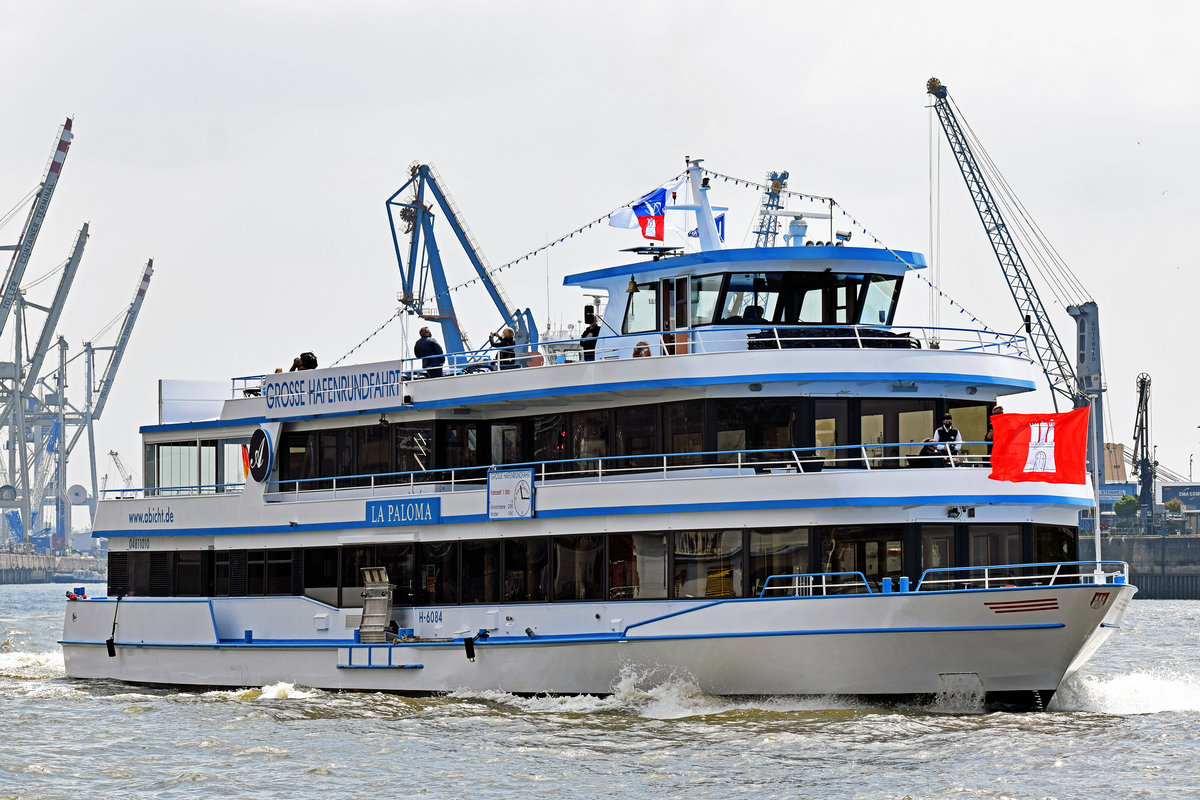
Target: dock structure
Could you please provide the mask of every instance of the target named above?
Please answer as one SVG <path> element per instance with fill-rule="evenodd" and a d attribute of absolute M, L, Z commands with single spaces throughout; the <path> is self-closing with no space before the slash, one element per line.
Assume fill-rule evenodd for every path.
<path fill-rule="evenodd" d="M 39 555 L 30 553 L 0 552 L 0 584 L 18 584 L 68 581 L 93 582 L 95 592 L 101 592 L 104 587 L 104 562 L 93 557 L 80 555 L 60 556 Z"/>

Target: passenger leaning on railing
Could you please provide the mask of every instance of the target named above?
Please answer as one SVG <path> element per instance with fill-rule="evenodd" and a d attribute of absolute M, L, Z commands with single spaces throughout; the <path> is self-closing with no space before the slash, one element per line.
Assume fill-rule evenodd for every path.
<path fill-rule="evenodd" d="M 952 457 L 960 451 L 963 440 L 960 431 L 953 426 L 952 416 L 947 412 L 943 418 L 941 426 L 935 429 L 933 437 L 936 443 L 936 449 L 938 453 L 944 456 L 943 463 L 949 466 L 952 462 Z"/>

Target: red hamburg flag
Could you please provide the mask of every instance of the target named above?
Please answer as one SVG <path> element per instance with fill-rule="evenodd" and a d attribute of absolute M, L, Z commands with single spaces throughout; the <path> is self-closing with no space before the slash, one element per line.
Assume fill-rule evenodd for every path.
<path fill-rule="evenodd" d="M 1049 414 L 999 414 L 992 417 L 993 445 L 991 456 L 992 471 L 989 477 L 995 480 L 1082 484 L 1086 482 L 1086 452 L 1089 409 L 1085 407 L 1070 412 Z"/>

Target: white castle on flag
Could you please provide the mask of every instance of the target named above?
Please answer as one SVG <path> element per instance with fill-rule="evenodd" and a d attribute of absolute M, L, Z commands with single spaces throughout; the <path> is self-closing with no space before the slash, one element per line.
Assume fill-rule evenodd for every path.
<path fill-rule="evenodd" d="M 1054 438 L 1055 421 L 1030 422 L 1030 440 L 1024 472 L 1056 472 L 1054 454 L 1055 443 Z"/>
<path fill-rule="evenodd" d="M 653 216 L 646 218 L 644 233 L 644 236 L 648 238 L 655 238 L 658 236 L 657 225 L 657 221 Z"/>

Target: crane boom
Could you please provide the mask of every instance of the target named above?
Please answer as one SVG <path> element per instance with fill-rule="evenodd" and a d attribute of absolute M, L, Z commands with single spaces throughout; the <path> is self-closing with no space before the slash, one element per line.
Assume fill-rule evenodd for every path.
<path fill-rule="evenodd" d="M 1061 344 L 995 200 L 950 103 L 947 89 L 936 77 L 927 82 L 927 92 L 934 97 L 934 107 L 1018 308 L 1028 327 L 1032 346 L 1049 382 L 1056 410 L 1059 406 L 1055 395 L 1067 398 L 1075 408 L 1087 402 L 1082 394 L 1070 359 Z"/>
<path fill-rule="evenodd" d="M 0 298 L 0 333 L 2 333 L 20 291 L 20 285 L 60 175 L 72 138 L 72 119 L 68 117 L 60 129 L 56 148 L 50 159 L 4 279 L 3 294 Z"/>
<path fill-rule="evenodd" d="M 396 255 L 400 268 L 403 290 L 401 301 L 410 312 L 441 325 L 443 338 L 450 352 L 464 352 L 470 349 L 469 341 L 455 313 L 441 254 L 434 236 L 432 206 L 426 204 L 427 192 L 437 204 L 501 317 L 503 324 L 515 328 L 518 343 L 537 343 L 537 329 L 530 311 L 516 308 L 493 277 L 482 251 L 435 169 L 426 163 L 412 166 L 411 178 L 386 201 Z M 407 267 L 401 252 L 400 233 L 410 234 Z M 437 313 L 426 307 L 426 282 L 431 282 Z M 414 195 L 407 203 L 396 199 L 411 186 Z M 428 263 L 422 263 L 423 252 Z"/>
<path fill-rule="evenodd" d="M 1139 505 L 1144 513 L 1154 510 L 1154 485 L 1157 475 L 1157 463 L 1153 457 L 1151 438 L 1150 394 L 1151 380 L 1149 374 L 1141 373 L 1136 380 L 1138 398 L 1134 431 L 1132 460 L 1134 473 L 1138 476 L 1139 496 Z"/>
<path fill-rule="evenodd" d="M 143 274 L 127 312 L 119 334 L 113 347 L 109 361 L 99 382 L 96 400 L 91 412 L 93 418 L 99 419 L 101 415 L 118 370 L 153 274 L 153 259 L 148 259 Z"/>

